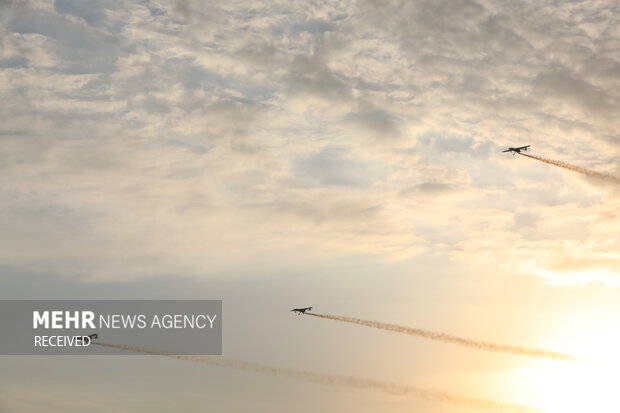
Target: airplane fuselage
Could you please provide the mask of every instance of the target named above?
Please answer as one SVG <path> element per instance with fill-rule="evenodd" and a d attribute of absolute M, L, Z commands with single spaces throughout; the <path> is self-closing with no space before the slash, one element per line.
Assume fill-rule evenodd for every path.
<path fill-rule="evenodd" d="M 514 154 L 512 155 L 521 153 L 521 151 L 527 151 L 527 149 L 532 145 L 525 145 L 527 146 L 517 147 L 511 147 L 506 150 L 502 151 L 505 152 L 511 152 Z"/>

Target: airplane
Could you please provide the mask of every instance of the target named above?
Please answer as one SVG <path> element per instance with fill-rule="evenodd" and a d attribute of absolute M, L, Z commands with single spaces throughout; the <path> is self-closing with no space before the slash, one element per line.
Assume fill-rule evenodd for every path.
<path fill-rule="evenodd" d="M 506 150 L 502 151 L 503 152 L 513 152 L 513 155 L 516 154 L 520 153 L 523 149 L 523 151 L 527 151 L 527 147 L 528 148 L 532 145 L 525 145 L 527 146 L 518 147 L 514 148 L 512 147 Z"/>
<path fill-rule="evenodd" d="M 76 340 L 83 344 L 84 346 L 88 346 L 93 340 L 98 339 L 98 335 L 97 333 L 86 336 L 80 336 L 76 337 Z"/>
<path fill-rule="evenodd" d="M 311 311 L 312 309 L 312 307 L 308 307 L 304 308 L 298 308 L 290 310 L 291 312 L 295 312 L 299 315 L 301 314 L 305 314 L 307 311 Z"/>

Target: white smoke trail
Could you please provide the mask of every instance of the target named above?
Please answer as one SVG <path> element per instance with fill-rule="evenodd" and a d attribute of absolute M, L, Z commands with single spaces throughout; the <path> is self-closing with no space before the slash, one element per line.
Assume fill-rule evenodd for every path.
<path fill-rule="evenodd" d="M 176 355 L 146 348 L 98 342 L 92 342 L 94 344 L 105 347 L 165 357 L 244 371 L 297 379 L 319 384 L 341 386 L 367 390 L 372 390 L 393 395 L 418 397 L 427 400 L 468 406 L 500 412 L 510 412 L 533 413 L 539 411 L 530 407 L 503 403 L 468 397 L 445 392 L 392 383 L 378 381 L 373 379 L 360 378 L 327 374 L 309 371 L 276 367 L 241 361 L 223 359 L 216 356 L 211 357 L 184 355 Z"/>
<path fill-rule="evenodd" d="M 534 349 L 525 347 L 499 344 L 495 343 L 464 338 L 444 333 L 425 330 L 398 325 L 349 317 L 306 312 L 306 315 L 365 326 L 424 338 L 446 342 L 477 349 L 482 350 L 528 356 L 556 360 L 579 362 L 588 361 L 571 355 L 542 349 Z"/>
<path fill-rule="evenodd" d="M 552 165 L 583 174 L 589 176 L 595 177 L 603 180 L 617 184 L 620 184 L 620 177 L 605 173 L 596 171 L 589 169 L 573 165 L 565 162 L 553 160 L 548 158 L 523 153 L 519 153 L 520 155 L 546 163 Z"/>

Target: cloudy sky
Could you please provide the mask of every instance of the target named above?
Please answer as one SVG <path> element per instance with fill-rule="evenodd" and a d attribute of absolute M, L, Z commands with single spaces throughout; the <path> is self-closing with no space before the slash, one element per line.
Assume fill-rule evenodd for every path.
<path fill-rule="evenodd" d="M 318 310 L 394 322 L 484 339 L 595 355 L 607 353 L 620 338 L 614 331 L 620 312 L 620 187 L 500 151 L 510 146 L 531 144 L 535 154 L 610 173 L 620 173 L 620 11 L 613 1 L 418 0 L 414 1 L 242 1 L 0 0 L 0 297 L 36 299 L 222 298 L 225 315 L 224 355 L 236 358 L 407 383 L 490 399 L 537 406 L 548 413 L 595 411 L 616 411 L 604 385 L 611 373 L 475 352 L 316 319 L 292 318 L 286 309 L 313 304 Z M 149 357 L 73 359 L 1 357 L 0 362 L 0 412 L 137 412 L 188 409 L 218 412 L 385 411 L 469 412 L 463 407 L 209 369 Z M 90 382 L 74 378 L 94 373 Z"/>

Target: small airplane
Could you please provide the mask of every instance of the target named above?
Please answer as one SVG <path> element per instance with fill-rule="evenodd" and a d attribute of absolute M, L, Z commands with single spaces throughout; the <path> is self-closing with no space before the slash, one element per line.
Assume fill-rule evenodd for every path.
<path fill-rule="evenodd" d="M 512 147 L 506 150 L 502 151 L 503 152 L 513 152 L 513 155 L 516 154 L 520 153 L 523 149 L 523 151 L 527 151 L 527 147 L 528 148 L 532 145 L 525 145 L 527 146 L 518 147 L 514 148 Z"/>
<path fill-rule="evenodd" d="M 311 311 L 312 309 L 312 307 L 308 307 L 304 308 L 298 308 L 290 310 L 291 312 L 295 312 L 299 315 L 301 314 L 305 314 L 307 311 Z"/>
<path fill-rule="evenodd" d="M 91 341 L 95 339 L 98 339 L 98 334 L 94 333 L 96 334 L 92 334 L 87 336 Z"/>

